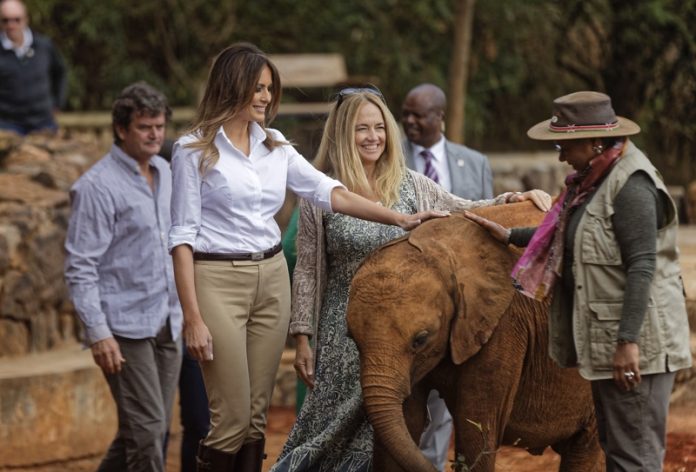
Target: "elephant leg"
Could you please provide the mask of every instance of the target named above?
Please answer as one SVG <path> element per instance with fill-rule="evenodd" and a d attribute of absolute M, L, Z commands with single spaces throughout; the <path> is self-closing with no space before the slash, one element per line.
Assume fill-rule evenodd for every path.
<path fill-rule="evenodd" d="M 561 463 L 559 468 L 559 472 L 605 472 L 605 461 L 604 454 L 597 438 L 597 429 L 596 422 L 593 416 L 593 421 L 571 437 L 561 442 L 552 445 L 552 449 L 558 453 L 561 457 Z"/>
<path fill-rule="evenodd" d="M 517 393 L 522 366 L 509 359 L 507 365 L 502 365 L 497 353 L 505 351 L 497 350 L 495 345 L 487 346 L 479 354 L 478 362 L 462 365 L 458 374 L 459 382 L 455 405 L 447 404 L 452 414 L 455 427 L 455 464 L 463 462 L 475 472 L 494 472 L 497 450 L 503 442 L 504 433 L 512 413 L 515 399 Z"/>
<path fill-rule="evenodd" d="M 430 389 L 425 386 L 420 384 L 413 387 L 411 396 L 406 399 L 403 406 L 405 421 L 410 434 L 415 443 L 418 444 L 427 419 L 427 396 Z M 378 439 L 375 439 L 373 458 L 373 471 L 398 472 L 407 472 L 386 452 L 386 448 L 380 443 Z"/>

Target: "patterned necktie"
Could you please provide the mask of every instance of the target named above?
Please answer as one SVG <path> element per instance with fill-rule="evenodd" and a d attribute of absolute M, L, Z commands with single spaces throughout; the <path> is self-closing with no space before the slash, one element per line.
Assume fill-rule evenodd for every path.
<path fill-rule="evenodd" d="M 423 174 L 428 177 L 435 182 L 439 184 L 439 179 L 438 174 L 434 166 L 433 159 L 434 161 L 434 155 L 427 149 L 420 152 L 420 156 L 423 158 L 425 162 Z"/>

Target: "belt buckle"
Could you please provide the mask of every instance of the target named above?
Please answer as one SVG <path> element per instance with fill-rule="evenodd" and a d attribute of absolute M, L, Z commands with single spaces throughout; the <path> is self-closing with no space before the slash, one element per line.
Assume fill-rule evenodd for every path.
<path fill-rule="evenodd" d="M 262 251 L 259 252 L 251 253 L 251 260 L 254 261 L 260 261 L 264 259 L 264 252 Z"/>

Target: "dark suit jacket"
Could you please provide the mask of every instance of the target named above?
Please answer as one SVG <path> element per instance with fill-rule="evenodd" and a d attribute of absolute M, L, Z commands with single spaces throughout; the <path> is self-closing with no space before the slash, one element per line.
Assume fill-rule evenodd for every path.
<path fill-rule="evenodd" d="M 445 148 L 451 181 L 451 193 L 466 199 L 473 200 L 489 199 L 493 197 L 492 173 L 486 156 L 465 146 L 446 141 Z M 415 170 L 413 151 L 413 145 L 407 140 L 403 140 L 403 148 L 407 167 Z"/>

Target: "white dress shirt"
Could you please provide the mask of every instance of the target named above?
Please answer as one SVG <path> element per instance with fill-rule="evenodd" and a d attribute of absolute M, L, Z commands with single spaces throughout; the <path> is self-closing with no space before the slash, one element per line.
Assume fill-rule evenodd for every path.
<path fill-rule="evenodd" d="M 324 210 L 331 211 L 331 191 L 342 184 L 317 170 L 288 143 L 270 150 L 262 143 L 266 138 L 263 128 L 255 122 L 250 125 L 250 152 L 248 157 L 234 146 L 220 127 L 214 141 L 220 156 L 218 162 L 202 176 L 198 170 L 201 151 L 185 146 L 197 139 L 192 133 L 183 137 L 174 144 L 172 163 L 173 184 L 172 203 L 172 225 L 169 235 L 169 251 L 180 244 L 189 244 L 195 252 L 216 253 L 244 253 L 265 251 L 280 243 L 281 233 L 274 217 L 284 202 L 287 188 Z M 276 130 L 270 130 L 275 140 L 286 141 L 283 135 Z"/>
<path fill-rule="evenodd" d="M 415 171 L 424 174 L 425 160 L 419 153 L 425 149 L 430 151 L 434 157 L 432 163 L 438 175 L 438 182 L 443 188 L 449 192 L 451 191 L 451 180 L 446 153 L 444 136 L 441 136 L 441 139 L 431 147 L 427 148 L 413 143 Z"/>

